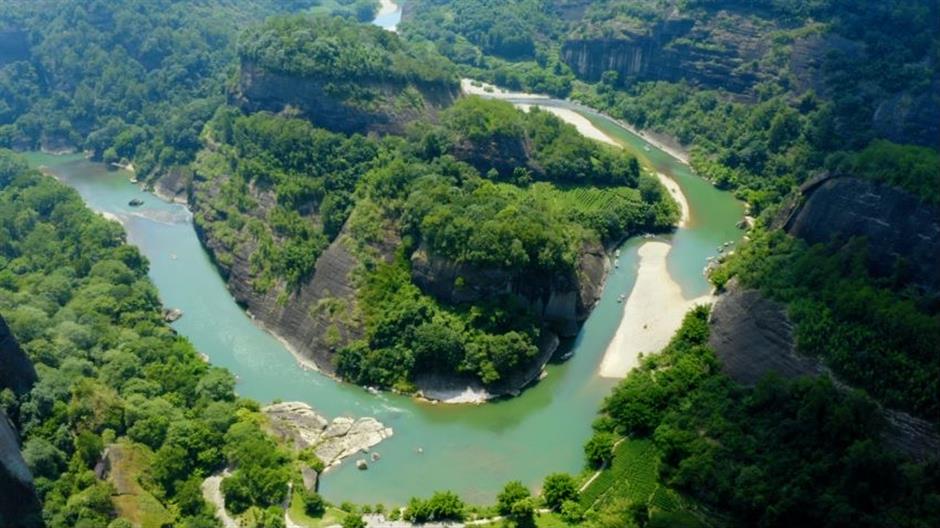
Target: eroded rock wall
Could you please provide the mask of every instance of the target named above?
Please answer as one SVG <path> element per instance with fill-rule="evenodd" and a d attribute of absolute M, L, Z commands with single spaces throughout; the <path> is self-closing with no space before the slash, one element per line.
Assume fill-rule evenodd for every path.
<path fill-rule="evenodd" d="M 787 232 L 812 244 L 845 241 L 853 237 L 865 237 L 868 242 L 868 264 L 873 273 L 884 276 L 900 273 L 900 278 L 934 295 L 940 291 L 940 210 L 910 193 L 888 185 L 868 180 L 849 177 L 821 177 L 805 184 L 801 191 L 801 198 L 779 221 Z"/>
<path fill-rule="evenodd" d="M 248 112 L 263 111 L 295 113 L 308 118 L 315 126 L 343 133 L 403 133 L 407 124 L 420 118 L 434 119 L 439 110 L 450 105 L 460 92 L 456 85 L 423 83 L 400 83 L 381 81 L 355 80 L 357 89 L 370 92 L 373 99 L 368 105 L 353 102 L 348 99 L 351 90 L 342 83 L 312 78 L 300 78 L 268 70 L 246 59 L 241 65 L 238 84 L 232 99 L 241 107 Z"/>

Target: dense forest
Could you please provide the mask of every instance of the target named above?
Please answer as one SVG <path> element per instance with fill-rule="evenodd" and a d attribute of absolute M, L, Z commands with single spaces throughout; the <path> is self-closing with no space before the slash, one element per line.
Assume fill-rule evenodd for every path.
<path fill-rule="evenodd" d="M 169 0 L 122 2 L 68 0 L 27 2 L 4 0 L 0 5 L 0 37 L 10 42 L 11 52 L 0 58 L 0 147 L 23 149 L 43 148 L 52 151 L 89 150 L 103 162 L 132 163 L 143 175 L 190 163 L 201 146 L 198 135 L 215 110 L 225 99 L 225 84 L 237 55 L 238 32 L 271 15 L 307 10 L 344 14 L 364 21 L 371 19 L 378 7 L 378 1 L 260 0 L 233 2 L 215 0 L 193 4 Z"/>
<path fill-rule="evenodd" d="M 94 160 L 132 166 L 150 181 L 179 168 L 194 176 L 186 193 L 199 235 L 224 276 L 247 268 L 248 290 L 282 308 L 302 297 L 324 257 L 342 253 L 351 264 L 348 297 L 323 296 L 302 311 L 330 322 L 323 331 L 329 372 L 356 384 L 415 394 L 426 376 L 472 381 L 488 388 L 518 384 L 560 332 L 531 299 L 589 289 L 585 262 L 631 235 L 668 231 L 678 220 L 677 205 L 632 155 L 587 139 L 548 111 L 520 111 L 508 103 L 467 96 L 405 124 L 397 134 L 349 134 L 327 129 L 289 105 L 278 113 L 249 111 L 235 102 L 241 64 L 294 78 L 315 78 L 333 93 L 365 107 L 423 104 L 413 85 L 455 86 L 459 75 L 577 101 L 679 144 L 697 173 L 746 202 L 757 227 L 708 274 L 719 292 L 734 280 L 781 304 L 792 326 L 798 353 L 820 360 L 832 375 L 791 379 L 768 375 L 752 387 L 731 380 L 709 343 L 709 308 L 695 307 L 664 351 L 644 359 L 606 398 L 586 446 L 583 475 L 549 474 L 535 496 L 520 482 L 508 482 L 492 507 L 470 507 L 450 491 L 430 492 L 387 515 L 417 523 L 501 516 L 508 526 L 880 526 L 929 527 L 940 519 L 938 459 L 914 461 L 888 447 L 884 409 L 898 410 L 940 425 L 940 304 L 935 293 L 912 285 L 901 257 L 886 276 L 865 265 L 873 242 L 857 238 L 812 245 L 781 230 L 781 215 L 802 199 L 800 186 L 823 175 L 867 180 L 904 189 L 918 198 L 918 207 L 937 207 L 940 173 L 937 109 L 940 4 L 935 0 L 912 2 L 677 0 L 408 0 L 399 35 L 361 24 L 376 14 L 375 0 L 0 1 L 0 149 L 88 150 Z M 144 257 L 126 242 L 121 227 L 89 211 L 75 192 L 0 150 L 0 313 L 36 368 L 39 381 L 24 395 L 0 391 L 0 407 L 17 428 L 48 527 L 220 526 L 201 489 L 205 478 L 229 468 L 220 485 L 227 509 L 249 527 L 283 527 L 285 501 L 313 526 L 364 527 L 361 513 L 385 512 L 385 506 L 330 505 L 300 484 L 300 464 L 323 469 L 314 454 L 295 452 L 272 437 L 258 403 L 236 396 L 233 374 L 209 364 L 167 324 Z M 135 491 L 126 495 L 99 474 L 103 458 Z M 399 90 L 393 99 L 381 98 L 359 81 Z"/>
<path fill-rule="evenodd" d="M 716 507 L 736 526 L 929 526 L 938 518 L 937 501 L 940 491 L 935 462 L 914 465 L 881 446 L 881 436 L 885 426 L 874 402 L 862 393 L 840 390 L 828 379 L 800 379 L 788 381 L 770 375 L 753 388 L 744 388 L 722 374 L 713 351 L 708 346 L 708 309 L 698 308 L 689 313 L 670 345 L 657 355 L 648 358 L 615 389 L 604 404 L 602 417 L 595 422 L 596 438 L 612 434 L 652 440 L 659 455 L 659 479 L 692 498 L 691 511 Z M 623 508 L 623 504 L 611 498 L 597 507 L 602 512 Z M 632 509 L 627 508 L 619 514 L 620 526 L 645 525 L 630 522 Z M 639 505 L 642 519 L 657 508 L 655 503 Z"/>
<path fill-rule="evenodd" d="M 35 171 L 8 151 L 0 151 L 0 312 L 37 369 L 38 383 L 19 399 L 8 388 L 1 393 L 3 410 L 18 426 L 23 438 L 23 455 L 34 474 L 37 492 L 44 506 L 44 519 L 49 527 L 91 527 L 140 525 L 200 527 L 217 526 L 213 510 L 204 502 L 200 486 L 205 477 L 233 463 L 239 468 L 222 483 L 233 511 L 260 517 L 274 515 L 265 510 L 286 497 L 292 458 L 273 443 L 259 425 L 263 423 L 257 404 L 234 395 L 235 378 L 227 371 L 206 364 L 190 344 L 166 325 L 156 291 L 146 275 L 148 264 L 135 247 L 126 244 L 121 226 L 89 211 L 75 191 Z M 113 471 L 134 482 L 135 492 L 118 501 L 111 482 L 97 479 L 94 470 L 107 447 Z"/>

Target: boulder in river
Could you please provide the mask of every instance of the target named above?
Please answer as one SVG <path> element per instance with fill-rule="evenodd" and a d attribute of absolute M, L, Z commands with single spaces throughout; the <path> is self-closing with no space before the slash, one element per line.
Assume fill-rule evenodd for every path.
<path fill-rule="evenodd" d="M 359 459 L 357 460 L 356 461 L 356 465 L 357 469 L 362 470 L 364 470 L 368 469 L 368 465 L 365 459 Z"/>
<path fill-rule="evenodd" d="M 338 417 L 330 421 L 320 415 L 311 406 L 301 402 L 285 402 L 267 406 L 263 410 L 270 420 L 271 426 L 276 434 L 282 438 L 292 441 L 296 450 L 311 448 L 327 467 L 338 464 L 345 458 L 367 450 L 393 435 L 393 430 L 374 418 L 368 417 L 355 419 L 348 417 Z"/>
<path fill-rule="evenodd" d="M 177 308 L 171 309 L 164 309 L 163 313 L 163 317 L 166 322 L 171 323 L 176 321 L 180 319 L 183 315 L 183 311 Z"/>
<path fill-rule="evenodd" d="M 143 200 L 142 200 L 138 198 L 134 198 L 128 202 L 128 205 L 132 207 L 138 207 L 143 205 L 144 204 Z"/>

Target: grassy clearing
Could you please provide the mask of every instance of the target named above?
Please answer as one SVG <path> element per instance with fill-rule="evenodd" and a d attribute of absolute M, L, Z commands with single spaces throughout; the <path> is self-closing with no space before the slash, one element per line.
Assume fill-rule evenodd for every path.
<path fill-rule="evenodd" d="M 153 495 L 141 486 L 140 480 L 150 466 L 152 453 L 146 446 L 129 442 L 122 442 L 111 446 L 110 458 L 112 463 L 109 479 L 114 485 L 117 493 L 112 498 L 112 502 L 119 516 L 128 519 L 135 526 L 143 528 L 159 528 L 173 524 L 174 517 Z"/>
<path fill-rule="evenodd" d="M 299 494 L 293 494 L 288 513 L 292 521 L 297 525 L 307 528 L 324 528 L 328 526 L 339 525 L 347 514 L 343 511 L 334 507 L 328 507 L 322 517 L 314 518 L 307 515 L 304 510 L 304 506 Z"/>

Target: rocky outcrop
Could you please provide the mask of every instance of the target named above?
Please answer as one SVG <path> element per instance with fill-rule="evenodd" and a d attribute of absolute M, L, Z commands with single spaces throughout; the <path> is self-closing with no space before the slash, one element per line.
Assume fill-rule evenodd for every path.
<path fill-rule="evenodd" d="M 355 245 L 345 228 L 320 256 L 313 272 L 299 287 L 291 289 L 282 284 L 263 290 L 256 289 L 250 259 L 258 244 L 250 235 L 234 243 L 211 236 L 211 224 L 225 220 L 224 212 L 212 209 L 213 198 L 223 184 L 220 176 L 210 181 L 197 180 L 193 185 L 192 207 L 196 232 L 220 271 L 237 303 L 248 311 L 254 319 L 278 336 L 298 356 L 313 363 L 318 369 L 329 374 L 334 373 L 333 354 L 342 347 L 363 335 L 352 274 L 361 263 L 351 248 Z M 274 193 L 254 188 L 250 190 L 256 206 L 250 215 L 263 221 L 276 203 Z M 380 258 L 391 258 L 400 240 L 395 232 L 390 232 L 369 250 Z"/>
<path fill-rule="evenodd" d="M 792 323 L 787 316 L 785 306 L 766 298 L 758 291 L 740 287 L 734 279 L 726 286 L 726 293 L 718 297 L 710 313 L 710 331 L 709 344 L 719 358 L 723 371 L 738 382 L 752 386 L 770 371 L 789 378 L 805 375 L 817 375 L 825 371 L 816 360 L 797 355 Z"/>
<path fill-rule="evenodd" d="M 423 246 L 412 255 L 412 280 L 425 292 L 444 302 L 451 304 L 471 303 L 505 295 L 512 295 L 525 305 L 554 331 L 564 337 L 574 337 L 581 323 L 586 319 L 601 293 L 606 273 L 607 257 L 600 244 L 586 244 L 582 249 L 576 269 L 568 273 L 544 274 L 531 274 L 524 270 L 484 267 L 466 263 L 460 263 L 432 254 Z"/>
<path fill-rule="evenodd" d="M 0 316 L 0 390 L 10 388 L 17 396 L 28 392 L 37 379 L 36 373 L 32 363 L 21 348 L 11 332 L 4 319 Z"/>
<path fill-rule="evenodd" d="M 869 269 L 876 275 L 886 276 L 898 273 L 900 277 L 924 291 L 934 295 L 940 291 L 940 210 L 910 193 L 882 183 L 850 177 L 832 177 L 824 175 L 809 182 L 802 187 L 799 199 L 793 201 L 776 222 L 792 235 L 813 243 L 843 242 L 854 237 L 864 237 L 867 241 Z"/>
<path fill-rule="evenodd" d="M 16 433 L 4 412 L 0 409 L 0 526 L 12 528 L 30 528 L 43 526 L 41 514 L 41 508 L 36 493 L 31 473 L 20 452 Z"/>
<path fill-rule="evenodd" d="M 187 204 L 193 177 L 193 173 L 191 169 L 180 167 L 175 167 L 165 171 L 153 183 L 153 193 L 159 197 L 167 201 L 184 204 Z"/>
<path fill-rule="evenodd" d="M 741 94 L 747 94 L 764 76 L 756 62 L 769 50 L 769 41 L 766 37 L 766 31 L 753 18 L 725 11 L 720 11 L 706 16 L 688 16 L 675 13 L 659 22 L 646 26 L 612 23 L 602 29 L 594 28 L 577 28 L 562 45 L 561 54 L 563 60 L 580 78 L 598 82 L 606 71 L 618 72 L 622 84 L 637 81 L 685 81 L 708 88 L 719 88 Z"/>
<path fill-rule="evenodd" d="M 4 411 L 0 409 L 0 526 L 15 528 L 37 527 L 42 526 L 41 509 L 35 490 L 31 473 L 21 454 L 18 436 L 13 424 Z M 28 392 L 36 380 L 36 373 L 32 364 L 15 339 L 5 321 L 0 316 L 0 390 L 9 389 L 18 395 Z"/>
<path fill-rule="evenodd" d="M 269 405 L 263 409 L 275 434 L 284 440 L 291 442 L 295 449 L 300 450 L 311 448 L 327 467 L 337 465 L 344 459 L 355 454 L 367 451 L 393 435 L 393 430 L 371 417 L 355 419 L 347 417 L 339 417 L 329 421 L 303 402 L 285 402 Z"/>
<path fill-rule="evenodd" d="M 356 91 L 338 82 L 313 78 L 302 78 L 267 70 L 250 60 L 242 60 L 238 84 L 233 97 L 236 103 L 245 110 L 295 113 L 306 117 L 316 126 L 339 132 L 352 133 L 356 132 L 401 133 L 407 124 L 420 118 L 434 118 L 439 110 L 450 105 L 460 92 L 457 84 L 415 82 L 411 83 L 361 79 L 355 81 Z M 353 93 L 368 92 L 368 104 L 351 100 Z"/>
<path fill-rule="evenodd" d="M 741 287 L 733 279 L 713 306 L 709 322 L 710 330 L 709 345 L 715 352 L 721 363 L 722 370 L 734 380 L 745 385 L 754 385 L 767 374 L 773 373 L 788 379 L 803 376 L 830 375 L 839 387 L 849 389 L 849 385 L 839 382 L 819 360 L 798 355 L 792 325 L 783 305 L 766 298 L 758 291 Z M 893 409 L 881 408 L 882 413 L 888 424 L 884 439 L 887 445 L 915 459 L 926 459 L 940 452 L 940 438 L 936 426 L 927 421 Z"/>

